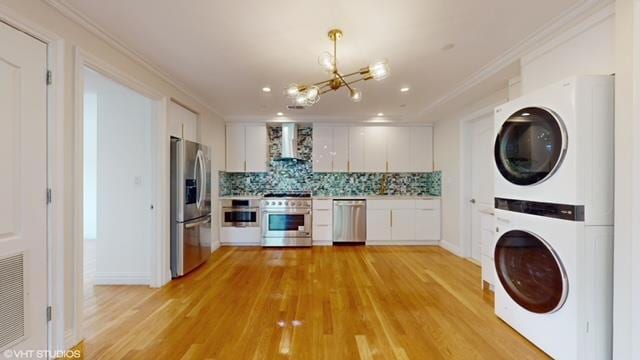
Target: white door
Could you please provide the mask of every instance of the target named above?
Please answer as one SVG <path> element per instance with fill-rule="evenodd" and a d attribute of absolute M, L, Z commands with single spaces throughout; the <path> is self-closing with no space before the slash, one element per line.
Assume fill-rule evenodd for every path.
<path fill-rule="evenodd" d="M 349 127 L 342 127 L 338 126 L 333 128 L 333 172 L 348 172 L 349 148 Z"/>
<path fill-rule="evenodd" d="M 312 138 L 313 144 L 312 150 L 313 170 L 315 172 L 332 172 L 333 133 L 333 129 L 331 126 L 319 125 L 314 125 Z"/>
<path fill-rule="evenodd" d="M 46 100 L 47 45 L 0 22 L 0 102 L 0 298 L 0 350 L 47 349 L 47 322 L 46 318 L 47 296 L 47 278 L 46 233 L 47 219 L 46 196 L 46 142 Z"/>
<path fill-rule="evenodd" d="M 226 171 L 231 172 L 245 172 L 245 126 L 241 124 L 226 124 Z"/>
<path fill-rule="evenodd" d="M 471 224 L 472 228 L 471 233 L 472 244 L 471 249 L 471 258 L 481 261 L 482 228 L 481 225 L 481 211 L 489 209 L 493 209 L 494 194 L 493 185 L 493 149 L 494 143 L 493 118 L 490 116 L 481 119 L 470 125 L 471 129 L 471 179 L 472 183 L 471 190 Z"/>
<path fill-rule="evenodd" d="M 411 136 L 412 128 L 408 127 L 389 127 L 386 132 L 387 144 L 388 170 L 390 172 L 411 172 Z"/>
<path fill-rule="evenodd" d="M 266 125 L 262 124 L 263 125 L 247 125 L 245 135 L 245 146 L 246 168 L 246 172 L 267 172 L 267 130 Z"/>

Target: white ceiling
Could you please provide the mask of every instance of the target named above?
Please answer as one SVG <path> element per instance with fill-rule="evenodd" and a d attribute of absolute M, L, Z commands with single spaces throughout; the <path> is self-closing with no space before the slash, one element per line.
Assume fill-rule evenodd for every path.
<path fill-rule="evenodd" d="M 258 117 L 271 118 L 280 110 L 294 119 L 298 114 L 325 119 L 342 120 L 371 118 L 380 111 L 393 120 L 413 119 L 430 105 L 455 88 L 467 78 L 581 1 L 577 0 L 342 0 L 307 1 L 303 0 L 256 0 L 234 1 L 199 0 L 182 1 L 168 0 L 67 0 L 68 4 L 83 14 L 120 41 L 198 94 L 226 118 Z M 326 75 L 317 63 L 318 54 L 332 49 L 326 34 L 333 26 L 343 29 L 344 37 L 338 44 L 339 65 L 344 72 L 354 71 L 376 59 L 387 58 L 391 67 L 391 76 L 382 82 L 370 81 L 360 84 L 364 97 L 361 103 L 351 103 L 345 90 L 323 95 L 318 104 L 299 113 L 285 110 L 289 102 L 281 92 L 291 82 L 303 83 L 324 80 Z M 262 86 L 270 86 L 273 90 L 269 95 L 261 92 Z M 442 48 L 449 43 L 456 44 L 453 49 L 446 51 Z M 401 93 L 399 88 L 409 85 L 411 92 Z"/>

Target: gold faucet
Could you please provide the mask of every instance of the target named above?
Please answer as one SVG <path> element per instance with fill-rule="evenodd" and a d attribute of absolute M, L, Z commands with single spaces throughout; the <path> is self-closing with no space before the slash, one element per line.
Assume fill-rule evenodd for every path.
<path fill-rule="evenodd" d="M 385 195 L 387 190 L 388 182 L 388 174 L 385 173 L 382 178 L 380 187 L 379 191 L 379 195 Z"/>

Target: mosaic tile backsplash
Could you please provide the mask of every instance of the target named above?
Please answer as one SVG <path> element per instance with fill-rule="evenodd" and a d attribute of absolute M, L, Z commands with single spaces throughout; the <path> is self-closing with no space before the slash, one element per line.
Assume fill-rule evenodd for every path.
<path fill-rule="evenodd" d="M 280 157 L 280 149 L 281 127 L 268 127 L 269 143 L 269 172 L 261 173 L 236 173 L 220 172 L 220 196 L 260 196 L 267 192 L 278 191 L 312 191 L 314 195 L 323 196 L 359 196 L 378 195 L 385 173 L 313 173 L 312 168 L 312 127 L 298 127 L 298 150 L 300 159 L 274 160 Z M 385 195 L 441 196 L 441 171 L 427 173 L 387 173 L 387 190 Z"/>

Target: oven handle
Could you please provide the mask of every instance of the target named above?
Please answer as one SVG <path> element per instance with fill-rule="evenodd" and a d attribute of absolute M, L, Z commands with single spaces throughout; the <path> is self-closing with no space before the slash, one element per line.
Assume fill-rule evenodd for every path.
<path fill-rule="evenodd" d="M 263 209 L 261 214 L 281 214 L 302 215 L 311 215 L 312 211 L 310 209 L 306 210 L 269 210 Z"/>

